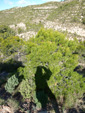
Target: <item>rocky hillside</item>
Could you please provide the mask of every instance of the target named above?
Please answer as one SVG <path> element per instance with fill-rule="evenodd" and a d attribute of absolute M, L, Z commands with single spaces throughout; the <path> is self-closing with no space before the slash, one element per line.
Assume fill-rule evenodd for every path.
<path fill-rule="evenodd" d="M 11 25 L 9 26 L 16 30 L 17 34 L 18 35 L 23 38 L 28 39 L 33 35 L 35 35 L 40 28 L 43 27 L 48 28 L 52 28 L 59 31 L 66 33 L 72 40 L 73 37 L 77 37 L 80 40 L 84 40 L 85 38 L 85 1 L 83 0 L 66 0 L 63 2 L 50 2 L 39 5 L 35 5 L 24 7 L 17 7 L 7 10 L 0 11 L 0 24 Z"/>

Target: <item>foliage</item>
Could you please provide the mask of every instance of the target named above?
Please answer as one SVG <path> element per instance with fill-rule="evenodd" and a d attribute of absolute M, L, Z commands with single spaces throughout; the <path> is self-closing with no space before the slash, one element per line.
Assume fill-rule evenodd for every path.
<path fill-rule="evenodd" d="M 68 94 L 64 107 L 67 108 L 69 108 L 67 107 L 71 108 L 75 106 L 75 103 L 80 104 L 78 103 L 77 102 L 78 97 L 74 94 L 75 95 L 69 94 Z"/>
<path fill-rule="evenodd" d="M 79 55 L 79 62 L 84 64 L 85 62 L 85 41 L 80 41 L 79 45 L 77 46 L 76 53 L 80 54 Z"/>
<path fill-rule="evenodd" d="M 19 34 L 24 32 L 24 30 L 23 29 L 19 27 L 18 30 L 18 32 Z"/>
<path fill-rule="evenodd" d="M 43 104 L 43 108 L 47 102 L 47 95 L 43 92 L 45 91 L 39 91 L 38 93 L 37 91 L 37 95 L 39 99 L 40 100 L 37 99 L 36 94 L 36 92 L 34 93 L 33 98 L 34 102 L 36 105 L 36 109 L 41 109 Z M 39 103 L 39 100 L 41 101 Z M 42 106 L 41 104 L 42 101 Z"/>
<path fill-rule="evenodd" d="M 34 101 L 36 105 L 36 109 L 41 109 L 42 108 L 41 104 L 36 97 L 36 96 L 37 95 L 33 96 Z"/>
<path fill-rule="evenodd" d="M 0 40 L 0 57 L 1 55 L 0 60 L 3 61 L 7 61 L 15 57 L 16 55 L 17 57 L 16 58 L 19 58 L 20 53 L 22 52 L 23 54 L 24 49 L 24 45 L 23 47 L 24 41 L 23 40 L 16 36 L 9 36 L 11 37 L 7 37 L 6 39 L 2 39 L 4 38 L 0 37 L 1 42 Z M 15 59 L 15 60 L 16 60 L 17 59 Z"/>
<path fill-rule="evenodd" d="M 28 46 L 30 52 L 27 53 L 29 53 L 27 56 L 27 63 L 26 63 L 24 68 L 20 68 L 19 71 L 21 76 L 22 74 L 27 82 L 27 80 L 28 78 L 28 82 L 29 81 L 27 85 L 24 81 L 24 85 L 26 89 L 27 86 L 27 92 L 29 87 L 29 92 L 30 92 L 32 92 L 29 84 L 34 84 L 35 80 L 35 76 L 37 69 L 38 66 L 43 66 L 51 71 L 52 74 L 51 75 L 49 81 L 48 79 L 48 84 L 50 88 L 58 100 L 58 97 L 63 96 L 65 99 L 66 102 L 67 100 L 68 95 L 72 96 L 73 95 L 77 97 L 77 98 L 81 97 L 84 92 L 84 80 L 82 77 L 82 75 L 80 75 L 76 72 L 74 72 L 75 67 L 78 65 L 78 56 L 75 52 L 78 46 L 78 44 L 77 40 L 69 40 L 65 38 L 64 34 L 60 33 L 56 31 L 50 30 L 52 29 L 44 30 L 46 29 L 41 29 L 38 33 L 35 38 L 31 38 L 29 41 Z M 48 74 L 49 73 L 45 74 L 45 78 L 48 78 Z M 35 91 L 35 85 L 33 85 L 32 87 L 34 90 L 32 91 Z M 21 88 L 22 92 L 24 91 Z M 33 47 L 30 45 L 34 45 Z M 31 96 L 31 93 L 30 94 L 30 96 L 27 97 L 29 97 Z M 26 90 L 25 88 L 24 93 Z M 38 84 L 41 85 L 41 83 Z"/>
<path fill-rule="evenodd" d="M 14 36 L 15 34 L 15 32 L 9 27 L 5 25 L 0 25 L 0 37 L 3 37 L 4 39 L 10 36 Z"/>
<path fill-rule="evenodd" d="M 0 31 L 2 35 L 0 35 L 0 72 L 6 71 L 7 72 L 13 72 L 17 70 L 17 68 L 21 66 L 23 64 L 18 60 L 20 59 L 21 60 L 22 55 L 20 55 L 24 53 L 25 44 L 24 46 L 24 41 L 17 36 L 14 36 L 13 31 L 12 33 L 12 29 L 11 29 L 7 26 L 2 26 L 4 25 L 0 26 Z M 5 33 L 9 33 L 10 34 L 6 36 L 6 38 L 3 37 Z"/>
<path fill-rule="evenodd" d="M 29 79 L 29 81 L 27 78 L 26 80 L 22 80 L 21 84 L 19 86 L 19 91 L 25 100 L 25 98 L 31 98 L 31 94 L 32 94 L 34 90 L 33 83 L 31 85 L 31 81 L 33 80 Z"/>
<path fill-rule="evenodd" d="M 75 13 L 76 9 L 76 5 L 77 5 L 81 6 L 78 0 L 72 0 L 68 2 L 64 2 L 63 4 L 59 5 L 59 7 L 53 10 L 47 18 L 47 19 L 52 21 L 58 19 L 60 20 L 58 21 L 68 20 L 69 21 L 70 20 L 72 20 L 71 15 L 77 15 Z M 78 18 L 81 18 L 77 16 L 73 19 L 77 21 L 78 21 Z M 79 10 L 80 11 L 82 11 L 78 13 L 80 13 L 83 11 Z M 69 18 L 69 20 L 67 18 L 68 16 Z M 67 23 L 67 21 L 65 22 Z M 61 19 L 61 17 L 62 17 L 62 18 Z M 75 21 L 74 20 L 74 22 L 75 22 Z"/>
<path fill-rule="evenodd" d="M 10 93 L 13 93 L 16 86 L 19 84 L 18 79 L 14 74 L 13 76 L 9 78 L 5 86 L 5 90 Z"/>
<path fill-rule="evenodd" d="M 9 25 L 16 25 L 21 22 L 26 23 L 28 23 L 28 20 L 31 25 L 29 24 L 28 28 L 30 29 L 29 30 L 35 29 L 33 30 L 38 31 L 34 28 L 37 27 L 35 28 L 39 28 L 35 22 L 39 22 L 40 20 L 45 21 L 42 23 L 43 25 L 47 18 L 52 21 L 58 19 L 59 19 L 59 22 L 62 22 L 64 19 L 67 24 L 71 18 L 72 13 L 73 15 L 77 15 L 78 12 L 79 14 L 79 16 L 76 17 L 81 19 L 81 16 L 80 15 L 83 15 L 81 14 L 85 12 L 84 10 L 83 12 L 84 8 L 84 0 L 78 1 L 80 0 L 71 0 L 68 2 L 48 2 L 40 5 L 36 5 L 24 7 L 16 8 L 12 8 L 8 10 L 0 11 L 0 24 Z M 42 7 L 48 7 L 52 8 L 49 6 L 55 7 L 51 9 L 53 10 L 48 9 L 48 10 L 44 8 L 43 10 Z M 39 10 L 38 7 L 41 7 Z M 32 29 L 29 27 L 30 26 L 32 27 Z M 78 6 L 78 10 L 77 8 Z M 34 26 L 36 27 L 33 27 Z"/>
<path fill-rule="evenodd" d="M 82 21 L 83 24 L 85 24 L 85 18 L 83 18 Z"/>
<path fill-rule="evenodd" d="M 11 34 L 11 30 L 8 26 L 2 25 L 0 27 L 0 33 L 4 33 L 9 31 Z"/>
<path fill-rule="evenodd" d="M 20 47 L 21 43 L 21 39 L 18 38 L 20 37 L 14 36 L 10 37 L 9 37 L 3 40 L 0 46 L 0 48 L 1 52 L 5 55 L 9 55 L 15 52 L 19 51 L 19 50 L 21 46 Z"/>

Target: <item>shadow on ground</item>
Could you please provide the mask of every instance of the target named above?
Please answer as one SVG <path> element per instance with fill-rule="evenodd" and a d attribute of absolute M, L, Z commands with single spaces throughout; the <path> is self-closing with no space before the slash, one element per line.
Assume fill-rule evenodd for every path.
<path fill-rule="evenodd" d="M 51 100 L 53 100 L 53 103 L 51 103 L 53 108 L 54 108 L 55 113 L 61 113 L 59 111 L 58 104 L 56 100 L 55 96 L 50 89 L 47 83 L 47 80 L 49 80 L 51 75 L 52 75 L 51 71 L 45 67 L 43 66 L 39 66 L 38 65 L 37 70 L 35 74 L 35 78 L 36 88 L 36 96 L 38 100 L 41 104 L 43 110 L 45 107 L 45 110 L 47 105 L 48 99 L 49 98 Z M 55 107 L 54 105 L 55 102 Z"/>

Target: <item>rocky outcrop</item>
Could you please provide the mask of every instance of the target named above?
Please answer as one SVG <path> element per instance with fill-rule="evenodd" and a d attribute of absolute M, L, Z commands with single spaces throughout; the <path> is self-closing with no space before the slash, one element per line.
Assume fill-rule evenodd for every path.
<path fill-rule="evenodd" d="M 20 33 L 22 34 L 17 34 L 17 36 L 19 36 L 21 38 L 25 39 L 26 41 L 31 37 L 36 35 L 36 32 L 32 31 L 28 31 L 30 32 Z"/>

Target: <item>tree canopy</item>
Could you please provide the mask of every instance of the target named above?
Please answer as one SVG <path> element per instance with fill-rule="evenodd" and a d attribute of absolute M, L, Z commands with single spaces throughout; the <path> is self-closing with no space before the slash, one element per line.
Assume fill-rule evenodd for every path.
<path fill-rule="evenodd" d="M 75 53 L 75 52 L 77 48 L 78 44 L 77 40 L 69 40 L 65 38 L 64 34 L 57 32 L 59 31 L 53 31 L 52 29 L 44 30 L 46 29 L 41 29 L 38 33 L 34 39 L 34 37 L 30 39 L 29 40 L 27 46 L 27 50 L 26 50 L 28 54 L 27 57 L 27 63 L 26 63 L 24 68 L 19 68 L 20 75 L 23 75 L 25 80 L 27 81 L 27 80 L 29 81 L 27 85 L 29 85 L 33 89 L 29 88 L 30 90 L 29 94 L 33 94 L 35 92 L 36 88 L 34 82 L 35 84 L 35 74 L 38 66 L 42 66 L 50 70 L 52 74 L 51 75 L 50 79 L 48 81 L 48 85 L 56 97 L 57 98 L 63 96 L 65 99 L 66 97 L 65 101 L 69 100 L 68 101 L 70 102 L 70 98 L 68 99 L 69 96 L 73 98 L 80 97 L 83 95 L 84 91 L 84 81 L 83 77 L 76 72 L 74 70 L 78 64 L 78 54 Z M 45 74 L 46 79 L 48 76 L 48 74 Z M 44 87 L 42 86 L 41 86 L 42 88 Z M 22 92 L 21 89 L 20 92 Z M 75 99 L 73 99 L 74 102 Z M 41 85 L 40 83 L 39 85 Z M 25 85 L 24 87 L 26 87 Z"/>

